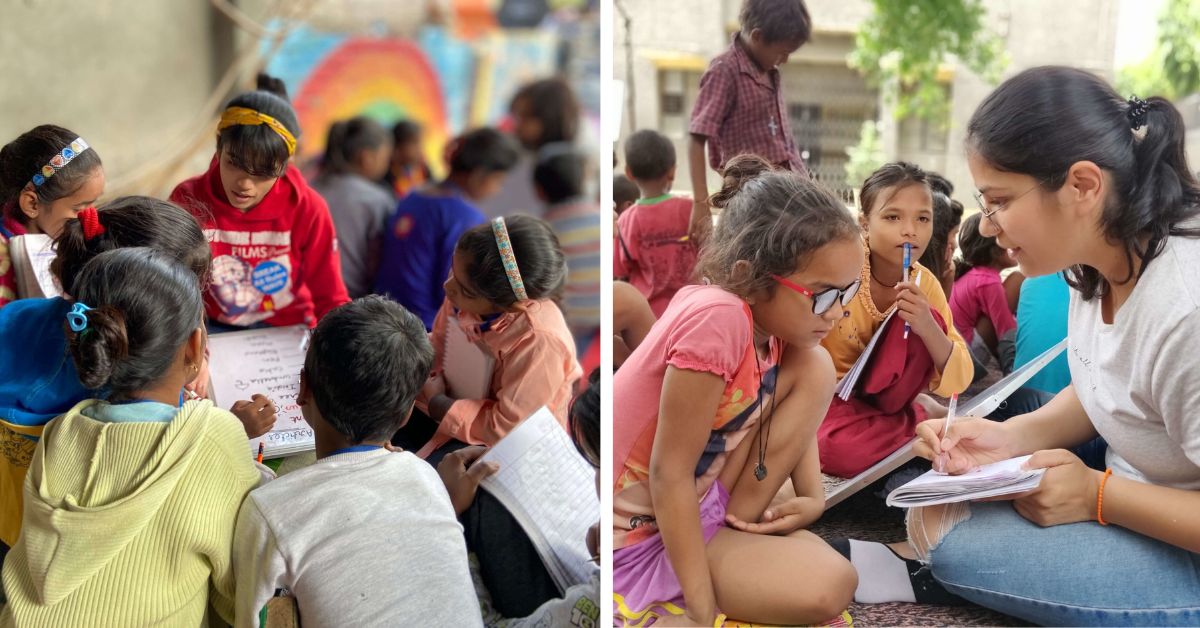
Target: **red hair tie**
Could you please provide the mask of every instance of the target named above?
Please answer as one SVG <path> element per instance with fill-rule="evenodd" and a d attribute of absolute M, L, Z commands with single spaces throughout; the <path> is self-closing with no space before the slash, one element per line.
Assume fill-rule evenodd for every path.
<path fill-rule="evenodd" d="M 93 206 L 89 206 L 79 212 L 77 216 L 82 226 L 85 241 L 89 241 L 101 234 L 105 233 L 105 229 L 99 220 L 97 209 Z"/>

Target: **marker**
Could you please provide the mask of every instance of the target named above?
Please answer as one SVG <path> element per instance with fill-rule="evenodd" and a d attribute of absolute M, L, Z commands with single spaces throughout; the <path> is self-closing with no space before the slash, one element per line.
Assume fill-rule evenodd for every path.
<path fill-rule="evenodd" d="M 903 270 L 903 281 L 908 281 L 911 267 L 911 255 L 912 245 L 909 243 L 904 243 Z M 907 340 L 911 328 L 909 323 L 906 322 L 904 328 L 903 339 Z"/>
<path fill-rule="evenodd" d="M 958 394 L 952 394 L 948 408 L 948 412 L 946 420 L 944 424 L 941 439 L 944 442 L 948 433 L 951 424 L 955 417 L 957 406 Z"/>
<path fill-rule="evenodd" d="M 259 444 L 257 458 L 257 464 L 263 464 L 264 448 L 264 443 L 260 442 Z"/>

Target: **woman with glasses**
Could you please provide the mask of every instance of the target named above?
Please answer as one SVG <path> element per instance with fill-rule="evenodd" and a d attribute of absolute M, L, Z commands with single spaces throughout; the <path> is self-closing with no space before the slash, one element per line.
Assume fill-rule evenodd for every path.
<path fill-rule="evenodd" d="M 968 125 L 967 155 L 984 216 L 979 232 L 997 239 L 1030 277 L 1064 271 L 1071 288 L 1067 356 L 1073 382 L 1045 406 L 1000 424 L 970 417 L 955 421 L 943 439 L 941 419 L 920 424 L 917 452 L 948 473 L 961 473 L 984 463 L 1032 454 L 1026 467 L 1046 469 L 1037 489 L 1002 501 L 948 504 L 909 511 L 909 542 L 891 548 L 931 567 L 898 572 L 897 580 L 912 579 L 906 596 L 938 586 L 971 601 L 1035 623 L 1051 625 L 1200 625 L 1200 341 L 1200 187 L 1186 164 L 1182 117 L 1166 99 L 1122 99 L 1101 79 L 1081 70 L 1059 67 L 1029 69 L 1006 81 L 981 104 Z M 859 594 L 902 588 L 882 576 L 891 568 L 882 566 L 860 581 Z M 1095 443 L 1107 444 L 1105 455 L 1087 461 L 1068 449 Z"/>
<path fill-rule="evenodd" d="M 760 157 L 745 156 L 732 159 L 724 170 L 725 186 L 711 201 L 725 210 L 699 261 L 706 284 L 682 287 L 644 340 L 615 374 L 613 535 L 614 615 L 626 624 L 722 626 L 721 615 L 747 622 L 803 626 L 836 618 L 847 607 L 856 582 L 850 564 L 816 536 L 801 529 L 823 513 L 824 496 L 813 437 L 833 393 L 835 374 L 827 353 L 818 346 L 856 290 L 863 252 L 855 223 L 838 198 L 806 177 L 771 169 Z M 803 507 L 781 516 L 766 510 L 772 498 L 790 477 Z"/>

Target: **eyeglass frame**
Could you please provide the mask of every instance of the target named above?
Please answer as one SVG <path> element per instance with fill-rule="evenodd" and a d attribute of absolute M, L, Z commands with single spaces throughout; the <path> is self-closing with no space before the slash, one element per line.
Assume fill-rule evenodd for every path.
<path fill-rule="evenodd" d="M 1039 180 L 1035 185 L 1023 192 L 1009 199 L 1002 204 L 997 204 L 999 208 L 989 211 L 988 206 L 984 201 L 983 192 L 976 190 L 972 195 L 979 207 L 981 215 L 990 221 L 995 226 L 999 226 L 994 217 L 994 215 L 1008 208 L 1009 205 L 1035 190 L 1043 186 L 1044 182 Z"/>
<path fill-rule="evenodd" d="M 821 316 L 832 308 L 835 302 L 840 302 L 843 308 L 848 306 L 850 301 L 857 295 L 862 283 L 861 278 L 856 280 L 844 288 L 832 287 L 817 293 L 806 287 L 776 274 L 770 274 L 774 280 L 784 286 L 810 298 L 814 315 Z M 822 311 L 817 311 L 818 302 L 823 296 L 830 293 L 834 293 L 835 297 Z"/>

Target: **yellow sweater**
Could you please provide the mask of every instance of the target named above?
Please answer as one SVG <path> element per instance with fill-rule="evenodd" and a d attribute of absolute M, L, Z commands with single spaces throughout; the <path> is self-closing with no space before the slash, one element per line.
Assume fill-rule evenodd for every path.
<path fill-rule="evenodd" d="M 887 312 L 881 312 L 875 307 L 870 290 L 870 255 L 864 255 L 864 267 L 861 272 L 861 288 L 846 310 L 850 315 L 842 319 L 821 342 L 830 354 L 834 362 L 838 378 L 842 378 L 858 358 L 886 316 Z M 931 307 L 938 312 L 947 325 L 947 334 L 954 346 L 945 366 L 940 374 L 936 370 L 927 388 L 938 396 L 947 397 L 955 393 L 960 393 L 970 385 L 973 375 L 973 364 L 966 344 L 954 327 L 951 312 L 943 290 L 932 272 L 918 263 L 913 263 L 913 277 L 920 271 L 919 286 L 929 302 Z"/>
<path fill-rule="evenodd" d="M 0 626 L 168 625 L 200 626 L 210 602 L 219 616 L 232 624 L 234 585 L 230 564 L 233 533 L 240 504 L 260 477 L 253 464 L 243 428 L 234 416 L 205 400 L 187 402 L 169 422 L 103 422 L 86 417 L 80 411 L 100 402 L 88 399 L 48 424 L 37 447 L 23 488 L 25 508 L 21 536 L 4 561 L 3 584 L 9 602 L 0 612 Z"/>

